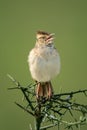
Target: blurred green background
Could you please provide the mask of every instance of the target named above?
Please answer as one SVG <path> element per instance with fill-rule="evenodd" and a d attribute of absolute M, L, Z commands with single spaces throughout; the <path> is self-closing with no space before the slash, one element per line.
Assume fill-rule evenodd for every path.
<path fill-rule="evenodd" d="M 6 75 L 9 73 L 11 75 L 19 81 L 25 86 L 32 82 L 32 78 L 31 77 L 28 69 L 27 58 L 28 54 L 32 47 L 34 47 L 35 41 L 35 35 L 37 30 L 42 30 L 50 32 L 55 33 L 55 45 L 59 51 L 61 59 L 61 72 L 59 76 L 53 80 L 54 90 L 58 93 L 61 87 L 63 92 L 74 91 L 79 89 L 83 89 L 87 88 L 87 1 L 85 0 L 44 0 L 45 1 L 39 0 L 0 0 L 0 130 L 29 130 L 29 124 L 33 125 L 34 121 L 28 114 L 24 112 L 20 109 L 13 103 L 16 101 L 21 102 L 22 95 L 17 91 L 8 91 L 7 88 L 13 86 L 13 85 Z M 79 101 L 82 103 L 87 104 L 87 99 L 83 96 L 79 96 Z M 87 126 L 83 126 L 82 129 L 87 130 Z"/>

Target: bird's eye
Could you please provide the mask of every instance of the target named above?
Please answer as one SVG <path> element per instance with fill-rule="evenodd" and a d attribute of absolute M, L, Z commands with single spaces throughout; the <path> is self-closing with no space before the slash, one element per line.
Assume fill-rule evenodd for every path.
<path fill-rule="evenodd" d="M 45 40 L 45 37 L 40 37 L 38 38 L 36 39 L 38 40 Z"/>
<path fill-rule="evenodd" d="M 45 39 L 45 37 L 42 37 L 42 39 Z"/>

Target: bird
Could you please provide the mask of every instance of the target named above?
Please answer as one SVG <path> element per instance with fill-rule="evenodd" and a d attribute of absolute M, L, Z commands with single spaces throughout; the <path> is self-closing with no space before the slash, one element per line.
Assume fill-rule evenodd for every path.
<path fill-rule="evenodd" d="M 35 90 L 36 97 L 38 100 L 46 98 L 44 99 L 51 99 L 51 97 L 52 97 L 54 93 L 53 88 L 51 81 L 53 78 L 57 76 L 60 72 L 60 57 L 59 53 L 55 47 L 54 44 L 54 35 L 56 34 L 52 33 L 47 33 L 49 32 L 39 30 L 39 31 L 36 32 L 36 42 L 34 48 L 29 52 L 28 59 L 29 68 L 31 75 L 31 77 L 35 80 L 36 84 L 36 92 Z"/>

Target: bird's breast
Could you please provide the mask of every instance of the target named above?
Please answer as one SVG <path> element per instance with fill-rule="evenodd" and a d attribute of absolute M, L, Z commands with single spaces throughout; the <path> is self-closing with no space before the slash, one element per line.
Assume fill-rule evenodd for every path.
<path fill-rule="evenodd" d="M 56 49 L 52 48 L 48 48 L 50 47 L 46 48 L 40 49 L 42 48 L 34 49 L 32 50 L 29 55 L 28 60 L 31 74 L 34 79 L 40 82 L 44 82 L 49 81 L 58 74 L 59 74 L 60 70 L 60 58 L 58 52 L 57 53 Z"/>

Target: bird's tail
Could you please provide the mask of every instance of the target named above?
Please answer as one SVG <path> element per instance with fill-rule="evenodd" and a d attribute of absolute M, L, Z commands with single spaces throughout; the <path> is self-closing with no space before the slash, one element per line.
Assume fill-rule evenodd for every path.
<path fill-rule="evenodd" d="M 53 90 L 51 82 L 49 81 L 50 82 L 40 83 L 42 82 L 37 83 L 36 91 L 36 95 L 37 99 L 42 99 L 43 98 L 50 99 L 53 95 Z"/>

